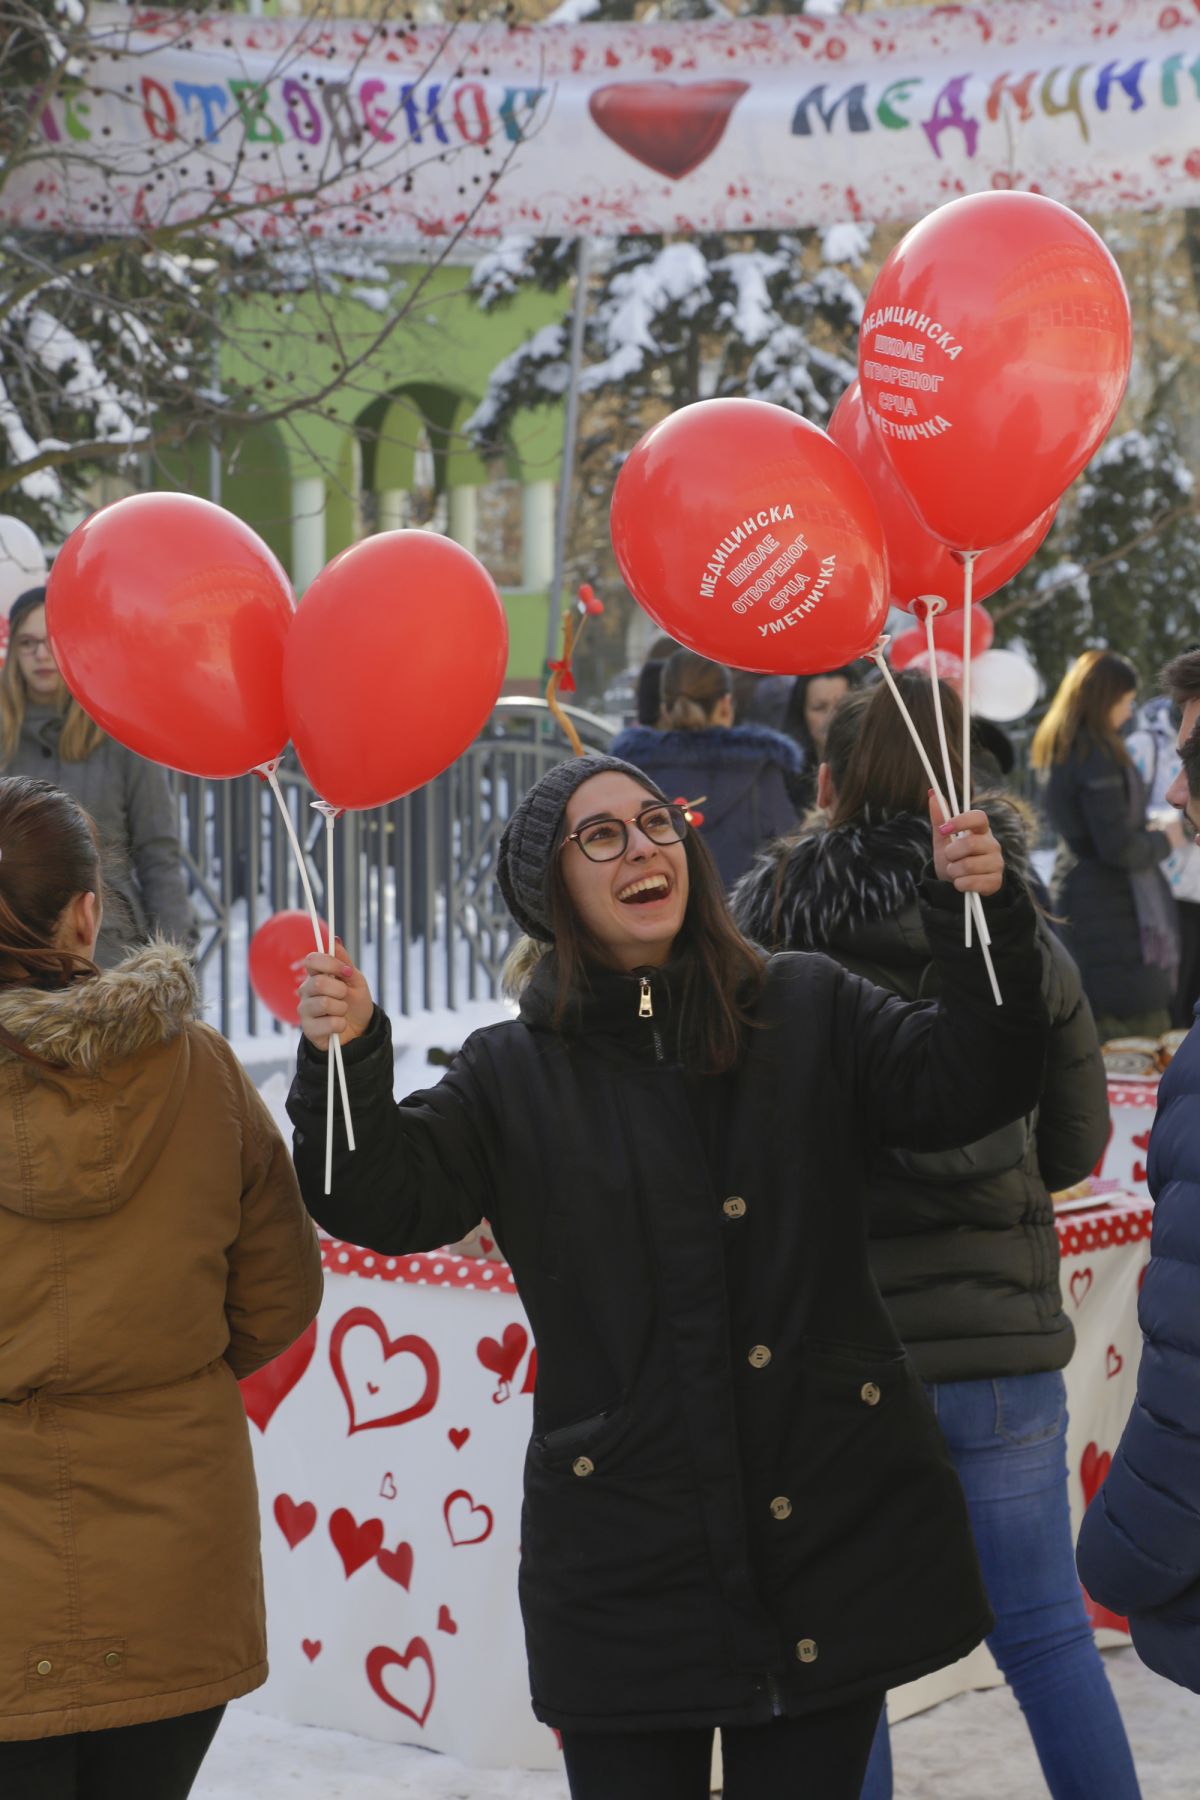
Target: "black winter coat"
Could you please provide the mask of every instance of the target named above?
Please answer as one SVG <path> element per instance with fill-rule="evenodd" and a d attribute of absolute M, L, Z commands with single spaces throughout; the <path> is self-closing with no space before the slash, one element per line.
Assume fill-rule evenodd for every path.
<path fill-rule="evenodd" d="M 670 800 L 704 797 L 700 834 L 714 858 L 725 887 L 729 888 L 748 870 L 755 854 L 769 841 L 796 829 L 802 791 L 803 754 L 791 739 L 762 725 L 738 725 L 691 731 L 630 727 L 618 734 L 610 747 L 611 754 L 634 764 L 654 780 Z"/>
<path fill-rule="evenodd" d="M 1096 1016 L 1124 1020 L 1170 1008 L 1174 983 L 1166 970 L 1145 964 L 1131 874 L 1155 869 L 1171 852 L 1165 833 L 1145 828 L 1145 794 L 1140 775 L 1131 763 L 1121 764 L 1102 744 L 1089 742 L 1051 770 L 1044 793 L 1046 811 L 1061 840 L 1051 883 L 1053 911 L 1065 919 L 1060 934 L 1078 964 L 1088 999 Z M 1164 883 L 1164 905 L 1172 904 Z"/>
<path fill-rule="evenodd" d="M 871 1265 L 896 1329 L 925 1382 L 992 1378 L 1061 1369 L 1072 1357 L 1075 1334 L 1061 1302 L 1058 1243 L 1050 1192 L 1080 1180 L 1093 1169 L 1106 1143 L 1109 1120 L 1105 1076 L 1092 1016 L 1072 959 L 1044 924 L 1039 923 L 1043 991 L 1052 1025 L 1045 1076 L 1036 1111 L 963 1148 L 933 1152 L 883 1149 L 871 1172 L 868 1220 Z M 732 905 L 742 932 L 771 949 L 821 949 L 844 967 L 908 999 L 936 998 L 939 978 L 917 900 L 930 839 L 928 821 L 910 816 L 819 831 L 769 851 L 736 891 Z M 1026 849 L 1019 816 L 1000 802 L 987 808 L 1010 870 L 1024 873 Z"/>
<path fill-rule="evenodd" d="M 539 1374 L 525 1479 L 520 1586 L 535 1714 L 551 1725 L 601 1731 L 770 1721 L 894 1686 L 962 1656 L 991 1626 L 960 1489 L 916 1373 L 897 1341 L 866 1265 L 865 1175 L 879 1141 L 932 1149 L 1031 1109 L 1040 1093 L 1047 1028 L 1031 906 L 1020 888 L 989 904 L 993 950 L 1007 1003 L 994 1006 L 979 957 L 962 949 L 962 906 L 954 889 L 930 882 L 925 921 L 944 984 L 941 1007 L 906 1005 L 815 955 L 771 959 L 740 1067 L 724 1078 L 688 1076 L 673 1053 L 678 970 L 597 974 L 560 1034 L 552 1030 L 553 959 L 536 971 L 516 1020 L 473 1033 L 437 1087 L 393 1103 L 393 1056 L 383 1016 L 344 1052 L 359 1149 L 347 1156 L 339 1133 L 331 1198 L 323 1197 L 325 1062 L 304 1044 L 289 1101 L 302 1192 L 316 1219 L 338 1237 L 398 1255 L 459 1239 L 486 1214 L 511 1265 L 538 1345 Z"/>

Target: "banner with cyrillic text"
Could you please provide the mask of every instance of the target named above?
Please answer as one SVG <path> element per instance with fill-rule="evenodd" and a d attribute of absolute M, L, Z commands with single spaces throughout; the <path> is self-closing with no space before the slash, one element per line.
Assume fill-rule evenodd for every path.
<path fill-rule="evenodd" d="M 959 193 L 1006 187 L 1039 190 L 1086 212 L 1194 204 L 1200 197 L 1200 15 L 1195 6 L 1152 0 L 998 0 L 994 5 L 921 7 L 850 16 L 579 26 L 424 26 L 385 21 L 311 21 L 95 7 L 89 56 L 58 90 L 32 97 L 35 137 L 0 189 L 0 219 L 29 226 L 123 232 L 202 219 L 258 242 L 308 235 L 395 245 L 454 236 L 615 234 L 785 228 L 852 220 L 914 219 Z"/>

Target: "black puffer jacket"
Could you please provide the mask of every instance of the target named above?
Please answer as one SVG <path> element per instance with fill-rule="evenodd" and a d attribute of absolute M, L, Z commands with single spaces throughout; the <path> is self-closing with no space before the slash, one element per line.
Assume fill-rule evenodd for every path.
<path fill-rule="evenodd" d="M 1094 1014 L 1124 1021 L 1171 1008 L 1173 979 L 1166 969 L 1146 965 L 1132 880 L 1143 870 L 1152 875 L 1171 852 L 1166 834 L 1145 827 L 1145 788 L 1133 763 L 1121 763 L 1102 745 L 1083 741 L 1077 753 L 1052 768 L 1045 790 L 1045 808 L 1061 840 L 1051 883 L 1051 899 L 1056 914 L 1065 917 L 1061 935 L 1078 964 Z M 1173 903 L 1163 880 L 1162 906 L 1170 913 Z"/>
<path fill-rule="evenodd" d="M 610 752 L 648 773 L 670 799 L 704 797 L 700 832 L 728 889 L 747 871 L 757 851 L 774 838 L 796 829 L 803 786 L 803 754 L 791 739 L 762 725 L 738 725 L 697 730 L 659 730 L 641 726 L 626 729 L 613 740 Z"/>
<path fill-rule="evenodd" d="M 880 1141 L 927 1150 L 988 1129 L 1037 1103 L 1047 1028 L 1031 906 L 1019 887 L 989 903 L 993 948 L 1008 1003 L 995 1008 L 978 958 L 964 951 L 958 895 L 931 882 L 923 918 L 942 978 L 942 1006 L 908 1006 L 816 955 L 772 959 L 739 1067 L 725 1078 L 690 1076 L 676 1059 L 677 971 L 597 975 L 559 1034 L 552 1029 L 553 968 L 543 962 L 526 993 L 520 1018 L 473 1034 L 438 1086 L 394 1104 L 392 1050 L 383 1017 L 344 1053 L 359 1148 L 335 1153 L 332 1197 L 324 1198 L 325 1060 L 303 1047 L 289 1101 L 302 1194 L 317 1219 L 339 1237 L 397 1255 L 459 1239 L 486 1214 L 511 1265 L 538 1345 L 539 1368 L 522 1527 L 521 1595 L 536 1715 L 555 1726 L 605 1730 L 769 1721 L 893 1686 L 961 1656 L 990 1627 L 960 1490 L 911 1362 L 903 1354 L 868 1270 L 864 1216 L 866 1173 Z"/>
<path fill-rule="evenodd" d="M 1105 1081 L 1094 1025 L 1074 963 L 1044 924 L 1039 929 L 1044 993 L 1053 1026 L 1044 1083 L 1036 1111 L 961 1149 L 927 1154 L 885 1149 L 872 1170 L 869 1211 L 871 1265 L 899 1336 L 927 1382 L 987 1378 L 1060 1369 L 1070 1360 L 1075 1338 L 1060 1297 L 1058 1244 L 1049 1192 L 1080 1180 L 1094 1167 L 1107 1139 L 1108 1115 Z M 733 896 L 735 915 L 746 934 L 773 949 L 822 949 L 845 967 L 911 1000 L 937 995 L 937 970 L 917 903 L 929 848 L 929 821 L 909 815 L 872 825 L 855 823 L 773 847 Z M 1027 856 L 1020 820 L 1012 808 L 999 801 L 987 807 L 1010 868 L 1022 871 Z"/>

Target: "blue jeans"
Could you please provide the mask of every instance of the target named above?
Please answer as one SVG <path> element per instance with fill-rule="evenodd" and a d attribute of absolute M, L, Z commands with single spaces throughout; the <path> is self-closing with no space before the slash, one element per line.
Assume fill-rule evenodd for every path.
<path fill-rule="evenodd" d="M 935 1384 L 927 1389 L 964 1490 L 984 1580 L 997 1623 L 986 1642 L 1023 1710 L 1052 1800 L 1138 1800 L 1140 1792 L 1125 1731 L 1085 1611 L 1076 1572 L 1068 1501 L 1065 1385 L 1059 1373 Z M 891 1753 L 885 1712 L 876 1737 L 861 1800 L 890 1800 L 892 1793 Z"/>

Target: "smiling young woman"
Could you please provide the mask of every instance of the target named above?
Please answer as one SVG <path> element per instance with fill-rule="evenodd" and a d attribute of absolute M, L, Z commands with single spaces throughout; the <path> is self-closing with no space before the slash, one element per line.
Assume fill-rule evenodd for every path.
<path fill-rule="evenodd" d="M 789 1794 L 857 1800 L 885 1689 L 962 1656 L 991 1626 L 959 1487 L 916 1373 L 898 1342 L 868 1270 L 864 1218 L 868 1169 L 878 1144 L 931 1149 L 968 1141 L 1028 1111 L 1038 1089 L 1047 1026 L 1031 907 L 979 812 L 931 834 L 935 875 L 922 886 L 922 913 L 943 989 L 939 1005 L 908 1006 L 819 956 L 765 956 L 736 932 L 713 863 L 679 807 L 637 768 L 610 757 L 585 757 L 555 767 L 520 801 L 501 838 L 497 880 L 524 938 L 509 968 L 520 1017 L 471 1035 L 439 1086 L 394 1103 L 391 1033 L 361 974 L 340 958 L 310 955 L 299 1009 L 305 1037 L 289 1102 L 301 1188 L 315 1217 L 338 1237 L 396 1255 L 457 1240 L 486 1214 L 511 1266 L 539 1348 L 534 1427 L 526 1465 L 520 1585 L 535 1714 L 561 1731 L 572 1800 L 705 1800 L 714 1727 L 722 1730 L 727 1800 Z M 332 1031 L 341 1033 L 359 1150 L 336 1149 L 331 1197 L 324 1197 L 325 1050 Z M 985 897 L 1004 1007 L 994 1005 L 981 958 L 963 949 L 960 892 Z"/>

